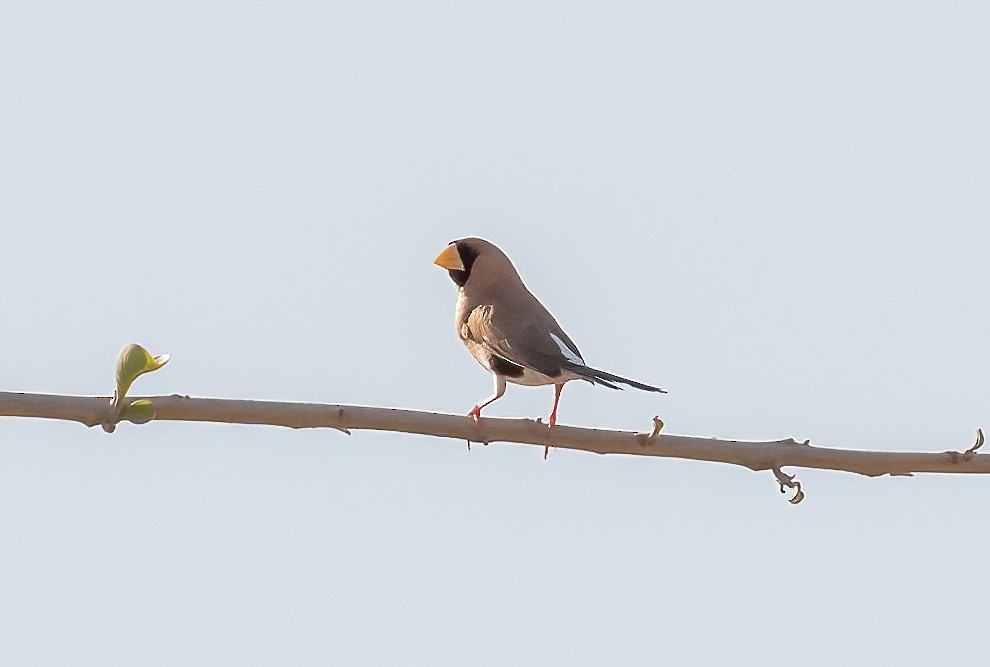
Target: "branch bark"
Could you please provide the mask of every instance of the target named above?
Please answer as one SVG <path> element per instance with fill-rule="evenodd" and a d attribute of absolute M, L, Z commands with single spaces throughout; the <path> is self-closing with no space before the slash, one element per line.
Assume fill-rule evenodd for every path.
<path fill-rule="evenodd" d="M 551 432 L 545 423 L 528 419 L 481 418 L 480 424 L 465 416 L 389 408 L 244 400 L 212 399 L 171 396 L 138 397 L 153 401 L 156 420 L 275 425 L 293 428 L 333 428 L 349 433 L 351 429 L 360 429 L 412 433 L 484 443 L 507 442 L 585 451 L 594 453 L 665 457 L 735 464 L 755 471 L 772 470 L 780 481 L 781 467 L 798 467 L 842 471 L 869 476 L 927 473 L 990 473 L 990 454 L 976 454 L 984 438 L 979 430 L 976 444 L 964 452 L 881 452 L 817 447 L 790 439 L 770 441 L 743 441 L 661 434 L 656 427 L 645 433 L 585 428 L 557 425 Z M 0 392 L 0 415 L 76 421 L 88 426 L 103 424 L 112 414 L 110 398 Z"/>

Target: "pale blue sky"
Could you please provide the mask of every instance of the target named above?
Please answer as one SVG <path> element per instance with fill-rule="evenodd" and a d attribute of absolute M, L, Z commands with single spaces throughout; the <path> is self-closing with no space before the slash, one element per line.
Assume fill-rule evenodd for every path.
<path fill-rule="evenodd" d="M 407 3 L 1 3 L 0 11 L 0 390 L 108 394 L 116 352 L 132 340 L 174 357 L 168 368 L 138 381 L 137 392 L 371 404 L 465 413 L 491 385 L 452 333 L 454 285 L 431 261 L 451 238 L 479 234 L 501 245 L 593 365 L 666 387 L 668 396 L 568 385 L 558 415 L 562 423 L 643 430 L 659 412 L 670 432 L 744 439 L 804 437 L 822 445 L 923 451 L 968 447 L 977 426 L 990 427 L 990 267 L 990 8 L 984 3 Z M 980 628 L 989 591 L 981 572 L 990 555 L 985 516 L 990 478 L 943 476 L 873 480 L 837 473 L 798 471 L 809 496 L 798 508 L 784 502 L 769 474 L 713 464 L 611 457 L 502 444 L 465 451 L 464 443 L 403 435 L 168 423 L 121 427 L 113 436 L 74 424 L 8 419 L 0 423 L 0 651 L 4 664 L 761 664 L 792 658 L 804 664 L 963 663 L 986 658 Z M 512 386 L 490 415 L 547 417 L 553 390 Z"/>

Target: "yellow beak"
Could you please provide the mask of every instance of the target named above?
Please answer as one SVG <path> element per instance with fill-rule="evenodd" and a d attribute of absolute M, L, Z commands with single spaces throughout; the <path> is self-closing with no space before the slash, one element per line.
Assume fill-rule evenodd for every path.
<path fill-rule="evenodd" d="M 455 244 L 451 243 L 440 253 L 434 261 L 434 264 L 449 270 L 464 270 L 464 266 Z"/>

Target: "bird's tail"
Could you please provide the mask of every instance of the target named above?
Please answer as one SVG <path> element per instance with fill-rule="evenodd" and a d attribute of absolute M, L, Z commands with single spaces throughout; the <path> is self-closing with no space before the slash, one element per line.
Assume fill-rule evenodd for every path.
<path fill-rule="evenodd" d="M 572 371 L 584 379 L 595 384 L 599 384 L 614 389 L 623 389 L 615 383 L 623 384 L 646 391 L 662 393 L 667 393 L 664 389 L 646 384 L 583 365 L 573 364 L 568 366 L 568 369 Z"/>

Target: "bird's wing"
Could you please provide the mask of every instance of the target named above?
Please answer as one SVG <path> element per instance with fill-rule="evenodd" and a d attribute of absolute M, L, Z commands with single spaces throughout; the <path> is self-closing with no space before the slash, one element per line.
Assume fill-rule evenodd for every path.
<path fill-rule="evenodd" d="M 475 307 L 469 315 L 465 324 L 467 337 L 486 348 L 491 353 L 514 364 L 534 370 L 550 377 L 556 377 L 566 368 L 585 365 L 581 355 L 573 341 L 563 332 L 549 313 L 544 310 L 545 316 L 539 317 L 526 316 L 505 307 L 486 304 Z"/>

